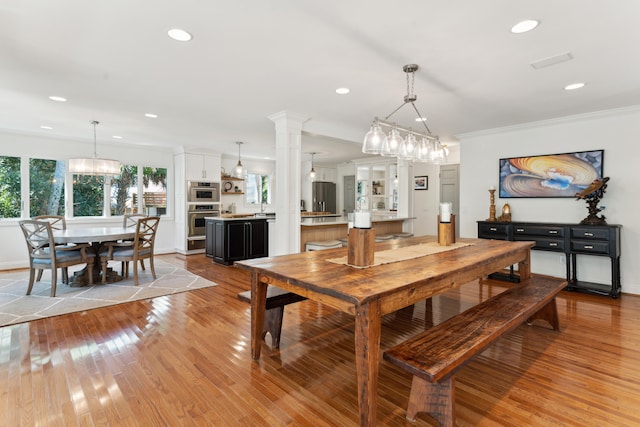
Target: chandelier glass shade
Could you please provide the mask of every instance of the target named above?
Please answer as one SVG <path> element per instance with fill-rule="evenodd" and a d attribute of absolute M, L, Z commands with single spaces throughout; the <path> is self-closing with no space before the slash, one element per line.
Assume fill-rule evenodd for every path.
<path fill-rule="evenodd" d="M 68 168 L 70 173 L 78 175 L 114 176 L 120 174 L 120 162 L 116 160 L 100 158 L 97 157 L 97 149 L 96 126 L 100 123 L 97 121 L 92 121 L 91 123 L 94 129 L 94 157 L 90 158 L 72 158 L 68 160 Z"/>
<path fill-rule="evenodd" d="M 415 64 L 408 64 L 403 67 L 407 80 L 407 93 L 404 97 L 404 102 L 383 120 L 375 118 L 369 131 L 364 137 L 362 152 L 368 154 L 376 154 L 384 156 L 396 156 L 401 159 L 422 162 L 442 163 L 446 161 L 447 152 L 441 145 L 437 136 L 432 134 L 426 123 L 426 119 L 419 112 L 415 104 L 417 97 L 413 92 L 415 72 L 419 67 Z M 426 132 L 420 132 L 398 126 L 394 123 L 388 122 L 390 117 L 407 104 L 412 106 L 417 115 L 417 121 L 422 123 Z M 384 127 L 391 128 L 387 136 L 382 129 Z M 407 135 L 402 137 L 401 131 Z"/>
<path fill-rule="evenodd" d="M 313 158 L 314 160 L 314 155 L 318 153 L 312 152 L 311 155 L 311 170 L 308 172 L 307 176 L 307 180 L 312 182 L 315 181 L 316 177 L 316 172 L 314 168 L 314 163 Z"/>

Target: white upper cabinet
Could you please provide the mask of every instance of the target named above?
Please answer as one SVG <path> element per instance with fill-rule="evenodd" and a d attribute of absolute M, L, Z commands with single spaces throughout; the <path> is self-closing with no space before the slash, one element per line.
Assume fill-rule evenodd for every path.
<path fill-rule="evenodd" d="M 187 180 L 195 181 L 202 180 L 219 182 L 221 174 L 221 155 L 208 155 L 189 153 L 185 153 L 185 175 Z"/>

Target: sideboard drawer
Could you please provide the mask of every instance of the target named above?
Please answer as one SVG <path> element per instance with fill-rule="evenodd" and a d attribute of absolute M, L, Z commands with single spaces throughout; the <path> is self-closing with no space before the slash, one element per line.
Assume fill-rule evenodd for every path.
<path fill-rule="evenodd" d="M 610 250 L 609 242 L 603 241 L 571 240 L 571 251 L 576 252 L 586 253 L 603 254 L 609 254 Z"/>
<path fill-rule="evenodd" d="M 478 228 L 478 237 L 481 238 L 489 239 L 508 240 L 508 224 L 479 223 Z"/>
<path fill-rule="evenodd" d="M 515 225 L 513 231 L 515 236 L 521 235 L 542 236 L 563 237 L 565 228 L 556 226 L 530 225 Z"/>
<path fill-rule="evenodd" d="M 610 228 L 600 227 L 571 227 L 571 238 L 574 239 L 602 240 L 609 240 L 610 236 Z"/>

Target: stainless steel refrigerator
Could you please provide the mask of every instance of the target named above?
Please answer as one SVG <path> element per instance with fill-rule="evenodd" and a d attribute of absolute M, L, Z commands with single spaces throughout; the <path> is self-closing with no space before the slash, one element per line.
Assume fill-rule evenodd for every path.
<path fill-rule="evenodd" d="M 327 212 L 336 213 L 336 184 L 332 182 L 312 182 L 312 204 L 313 202 L 312 210 L 315 212 Z"/>

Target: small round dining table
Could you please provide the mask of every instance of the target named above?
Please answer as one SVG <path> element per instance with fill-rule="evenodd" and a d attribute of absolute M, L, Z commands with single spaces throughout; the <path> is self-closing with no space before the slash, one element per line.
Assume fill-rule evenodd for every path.
<path fill-rule="evenodd" d="M 127 240 L 135 238 L 135 227 L 113 226 L 105 226 L 101 227 L 85 227 L 69 228 L 62 230 L 53 230 L 53 237 L 56 244 L 68 244 L 72 243 L 76 244 L 89 243 L 91 246 L 91 251 L 95 257 L 92 271 L 94 283 L 100 283 L 102 274 L 100 260 L 98 254 L 105 243 L 121 240 Z M 87 266 L 81 270 L 74 273 L 73 281 L 71 279 L 69 285 L 73 287 L 80 287 L 85 286 L 89 283 L 88 276 L 89 272 Z M 106 282 L 111 283 L 122 280 L 122 276 L 112 269 L 108 268 Z"/>

